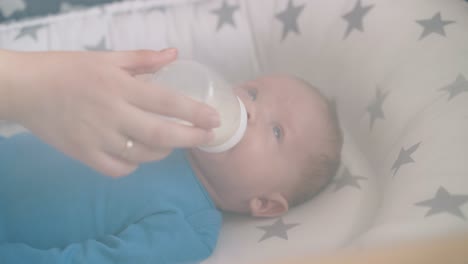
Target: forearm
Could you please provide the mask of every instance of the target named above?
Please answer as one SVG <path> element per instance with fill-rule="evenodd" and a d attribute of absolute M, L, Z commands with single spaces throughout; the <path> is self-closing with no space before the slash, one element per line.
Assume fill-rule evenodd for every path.
<path fill-rule="evenodd" d="M 341 251 L 329 256 L 305 258 L 307 257 L 286 260 L 276 263 L 301 264 L 359 264 L 368 263 L 391 264 L 415 264 L 468 263 L 468 233 L 465 234 L 448 236 L 448 237 L 428 239 L 417 241 L 408 241 L 403 243 L 359 250 L 351 250 Z"/>

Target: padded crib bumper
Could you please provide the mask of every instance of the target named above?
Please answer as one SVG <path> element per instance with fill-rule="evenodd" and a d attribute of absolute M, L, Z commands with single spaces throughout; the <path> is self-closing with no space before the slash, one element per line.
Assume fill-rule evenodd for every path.
<path fill-rule="evenodd" d="M 223 0 L 200 0 L 183 2 L 137 1 L 108 5 L 57 16 L 0 26 L 0 47 L 18 50 L 86 50 L 160 49 L 172 46 L 179 48 L 181 58 L 195 59 L 217 69 L 232 82 L 240 82 L 262 74 L 285 72 L 300 76 L 316 86 L 336 102 L 345 134 L 342 165 L 332 184 L 320 196 L 277 219 L 252 219 L 227 215 L 216 253 L 205 263 L 249 263 L 325 250 L 330 250 L 347 245 L 386 242 L 468 229 L 468 33 L 468 2 L 460 0 L 431 1 L 427 0 L 277 0 L 273 1 Z"/>

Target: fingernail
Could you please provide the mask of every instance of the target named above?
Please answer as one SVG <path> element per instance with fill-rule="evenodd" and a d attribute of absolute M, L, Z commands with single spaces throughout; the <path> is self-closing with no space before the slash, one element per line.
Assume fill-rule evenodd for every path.
<path fill-rule="evenodd" d="M 218 113 L 213 113 L 209 115 L 209 120 L 210 126 L 215 127 L 219 127 L 221 123 L 220 118 Z"/>
<path fill-rule="evenodd" d="M 166 56 L 173 55 L 176 53 L 177 53 L 177 49 L 175 48 L 168 48 L 161 50 L 161 53 L 164 55 L 168 55 Z"/>

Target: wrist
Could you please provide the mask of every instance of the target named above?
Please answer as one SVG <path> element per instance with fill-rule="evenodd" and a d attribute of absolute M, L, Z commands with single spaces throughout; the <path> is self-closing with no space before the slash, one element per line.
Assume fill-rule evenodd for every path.
<path fill-rule="evenodd" d="M 17 112 L 18 108 L 17 104 L 20 90 L 22 89 L 20 72 L 25 70 L 18 67 L 22 64 L 20 60 L 23 56 L 18 52 L 4 50 L 0 50 L 0 120 L 6 120 L 16 122 L 18 121 L 15 112 Z"/>

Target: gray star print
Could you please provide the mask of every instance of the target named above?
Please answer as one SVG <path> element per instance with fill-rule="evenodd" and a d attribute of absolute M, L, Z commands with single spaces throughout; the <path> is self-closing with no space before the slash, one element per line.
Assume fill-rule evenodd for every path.
<path fill-rule="evenodd" d="M 415 206 L 421 206 L 430 207 L 430 209 L 425 216 L 426 217 L 437 214 L 442 213 L 449 213 L 453 215 L 457 216 L 463 219 L 467 219 L 466 218 L 460 208 L 464 204 L 468 202 L 468 195 L 455 195 L 451 194 L 443 187 L 439 187 L 439 188 L 434 198 L 416 203 Z"/>
<path fill-rule="evenodd" d="M 299 225 L 299 224 L 296 223 L 292 224 L 285 224 L 282 219 L 283 218 L 279 218 L 276 222 L 271 225 L 262 226 L 256 227 L 265 231 L 265 233 L 262 237 L 258 242 L 268 239 L 272 237 L 279 237 L 283 239 L 288 240 L 287 230 Z"/>
<path fill-rule="evenodd" d="M 374 6 L 374 5 L 361 6 L 361 0 L 358 0 L 353 10 L 349 12 L 342 16 L 348 23 L 348 25 L 347 29 L 345 33 L 344 39 L 347 38 L 350 33 L 355 29 L 356 29 L 362 32 L 364 31 L 363 23 L 363 19 L 367 14 Z"/>
<path fill-rule="evenodd" d="M 347 186 L 354 187 L 361 190 L 361 186 L 359 184 L 359 180 L 367 180 L 367 178 L 360 176 L 355 176 L 350 173 L 348 169 L 349 168 L 345 168 L 343 173 L 341 177 L 334 180 L 335 186 L 335 191 L 336 191 L 343 188 Z"/>
<path fill-rule="evenodd" d="M 17 40 L 24 37 L 29 36 L 35 40 L 37 40 L 37 32 L 41 29 L 45 27 L 45 25 L 43 24 L 38 24 L 40 25 L 27 26 L 22 28 L 15 38 L 15 40 Z"/>
<path fill-rule="evenodd" d="M 393 176 L 397 173 L 401 166 L 406 164 L 415 162 L 411 157 L 411 156 L 418 148 L 421 142 L 418 143 L 412 146 L 406 150 L 403 148 L 401 148 L 399 155 L 397 159 L 394 163 L 391 169 L 392 170 L 394 170 L 393 175 Z"/>
<path fill-rule="evenodd" d="M 165 6 L 157 6 L 155 7 L 151 7 L 147 9 L 144 10 L 143 13 L 148 14 L 153 12 L 156 11 L 163 13 L 165 13 L 167 11 L 167 7 Z"/>
<path fill-rule="evenodd" d="M 277 14 L 276 15 L 275 17 L 283 23 L 282 41 L 283 40 L 287 37 L 287 36 L 289 32 L 294 32 L 300 34 L 300 31 L 297 22 L 299 16 L 303 10 L 305 6 L 305 4 L 297 6 L 294 6 L 292 0 L 289 0 L 287 8 L 283 11 Z"/>
<path fill-rule="evenodd" d="M 60 9 L 61 12 L 67 12 L 81 10 L 86 8 L 85 6 L 79 5 L 74 5 L 67 2 L 62 2 L 59 9 Z"/>
<path fill-rule="evenodd" d="M 370 115 L 370 130 L 372 130 L 373 125 L 376 119 L 385 119 L 384 113 L 382 108 L 384 101 L 389 93 L 382 93 L 382 91 L 381 90 L 377 88 L 376 93 L 376 98 L 368 105 L 367 110 L 367 111 Z"/>
<path fill-rule="evenodd" d="M 85 46 L 85 49 L 89 51 L 102 51 L 107 50 L 106 45 L 106 41 L 105 37 L 102 37 L 100 41 L 100 42 L 95 45 Z"/>
<path fill-rule="evenodd" d="M 26 7 L 26 2 L 25 4 L 24 0 L 11 0 L 9 1 L 2 1 L 2 4 L 0 4 L 0 12 L 4 17 L 8 17 L 18 11 L 23 11 Z"/>
<path fill-rule="evenodd" d="M 456 96 L 457 96 L 463 92 L 468 92 L 468 82 L 464 75 L 460 74 L 459 74 L 456 79 L 453 83 L 446 86 L 440 89 L 440 90 L 447 91 L 448 94 L 449 92 L 449 97 L 448 99 L 449 101 Z"/>
<path fill-rule="evenodd" d="M 419 39 L 420 40 L 424 38 L 430 34 L 435 33 L 440 34 L 438 35 L 446 36 L 445 30 L 445 26 L 449 25 L 450 24 L 455 23 L 455 21 L 447 20 L 442 20 L 440 11 L 432 17 L 433 18 L 422 20 L 415 21 L 423 27 L 423 31 Z"/>
<path fill-rule="evenodd" d="M 213 10 L 212 13 L 213 13 L 219 16 L 218 17 L 217 31 L 219 31 L 221 27 L 225 24 L 230 24 L 234 27 L 236 26 L 233 17 L 234 12 L 238 9 L 239 9 L 239 6 L 234 5 L 230 6 L 226 1 L 223 1 L 222 6 L 218 9 Z"/>

